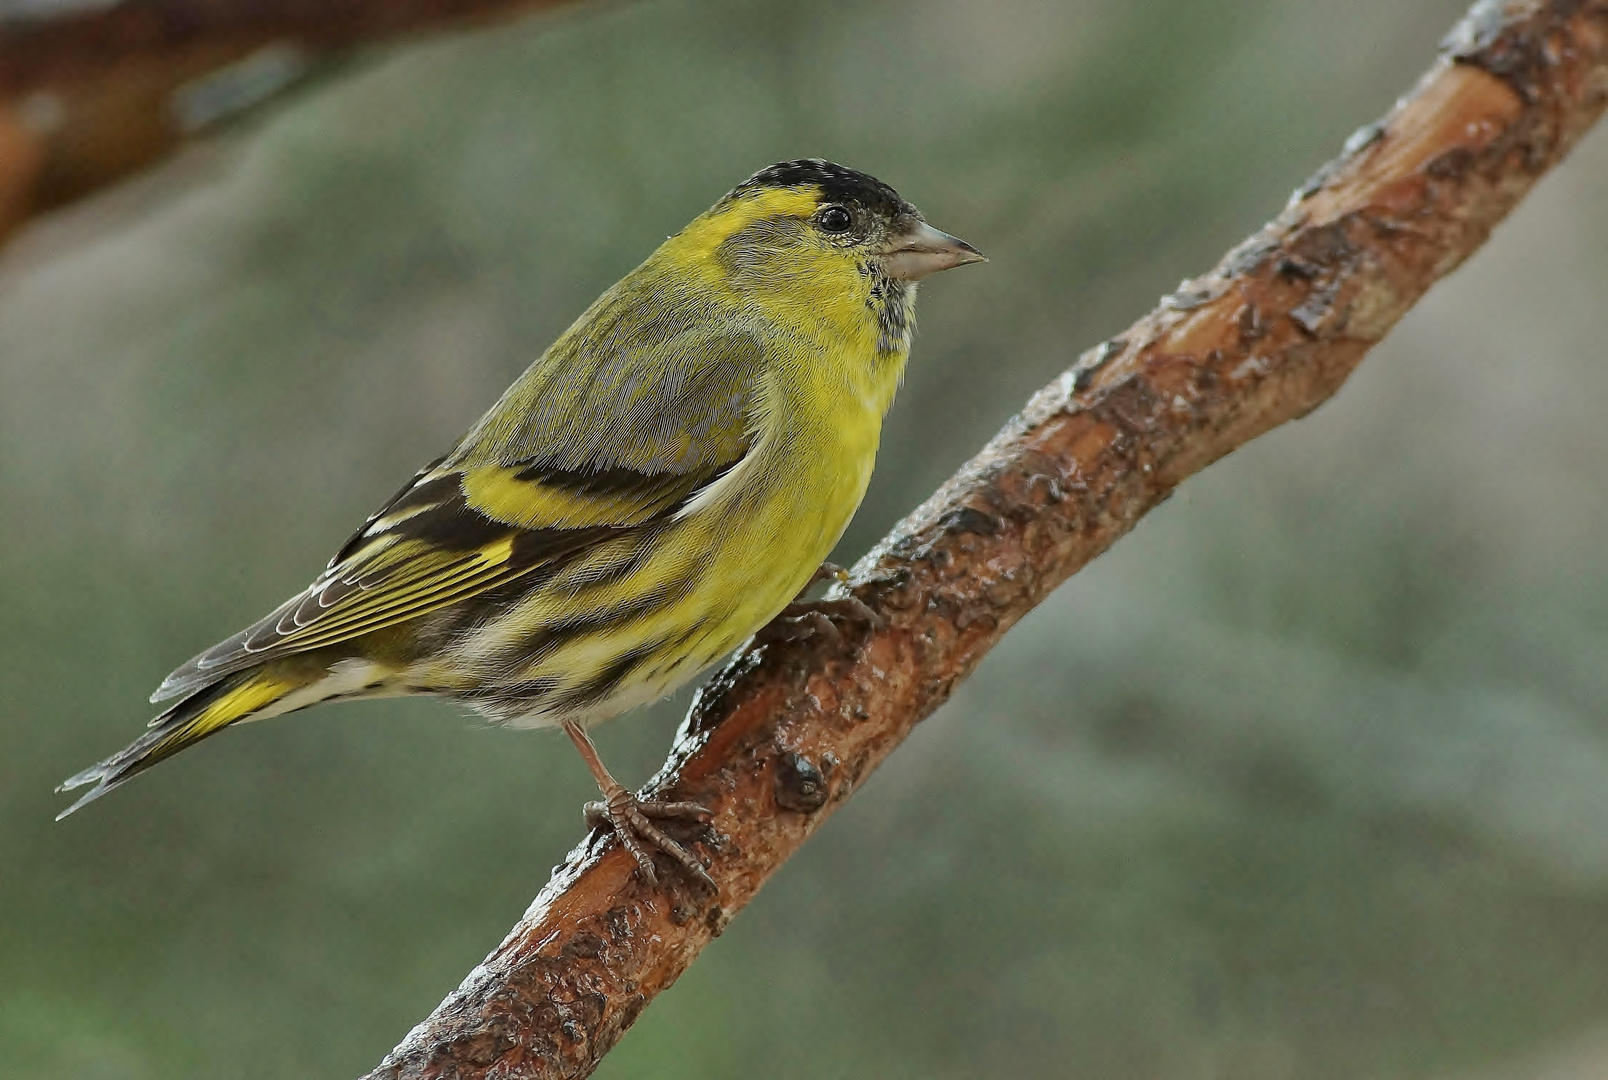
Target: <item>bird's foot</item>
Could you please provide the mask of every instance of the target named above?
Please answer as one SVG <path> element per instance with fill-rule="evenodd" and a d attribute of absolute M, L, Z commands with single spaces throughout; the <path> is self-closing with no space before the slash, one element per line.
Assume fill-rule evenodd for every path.
<path fill-rule="evenodd" d="M 712 815 L 706 808 L 691 802 L 644 801 L 622 787 L 616 787 L 611 791 L 606 791 L 604 801 L 587 803 L 584 808 L 585 820 L 593 828 L 602 827 L 614 833 L 636 862 L 639 871 L 648 883 L 657 884 L 658 876 L 651 849 L 655 849 L 667 855 L 682 867 L 687 874 L 713 891 L 717 891 L 716 884 L 699 859 L 655 825 L 652 819 L 708 820 Z"/>
<path fill-rule="evenodd" d="M 847 584 L 849 580 L 849 572 L 843 567 L 829 561 L 824 561 L 817 568 L 803 588 L 794 599 L 793 604 L 802 604 L 814 586 L 824 581 L 832 581 L 842 584 Z"/>
<path fill-rule="evenodd" d="M 838 645 L 845 638 L 837 623 L 842 622 L 869 632 L 879 631 L 887 625 L 885 619 L 862 600 L 852 595 L 828 600 L 792 602 L 756 635 L 761 644 L 801 641 L 819 635 Z"/>

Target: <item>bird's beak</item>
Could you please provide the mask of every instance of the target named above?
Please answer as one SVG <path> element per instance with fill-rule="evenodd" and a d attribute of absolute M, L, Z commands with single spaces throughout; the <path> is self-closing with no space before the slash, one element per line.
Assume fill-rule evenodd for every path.
<path fill-rule="evenodd" d="M 884 260 L 885 271 L 893 278 L 910 281 L 916 281 L 940 271 L 967 264 L 988 261 L 983 255 L 970 245 L 923 222 L 917 222 L 914 227 L 893 238 Z"/>

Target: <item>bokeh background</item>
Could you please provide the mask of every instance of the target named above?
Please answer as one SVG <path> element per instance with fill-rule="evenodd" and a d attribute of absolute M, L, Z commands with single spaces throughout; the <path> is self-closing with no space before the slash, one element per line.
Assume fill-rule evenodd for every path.
<path fill-rule="evenodd" d="M 497 942 L 579 834 L 592 780 L 562 738 L 488 730 L 439 702 L 339 706 L 221 735 L 58 826 L 52 785 L 136 735 L 161 675 L 301 587 L 361 516 L 454 438 L 589 300 L 747 173 L 776 159 L 821 154 L 875 172 L 994 259 L 924 289 L 921 335 L 869 498 L 838 553 L 849 562 L 971 454 L 1032 391 L 1278 210 L 1290 189 L 1413 83 L 1461 0 L 1147 0 L 840 1 L 640 0 L 376 52 L 151 174 L 35 226 L 0 257 L 0 1075 L 89 1078 L 352 1076 L 368 1069 Z M 1608 363 L 1608 133 L 1599 132 L 1381 346 L 1334 402 L 1212 467 L 1024 622 L 639 1023 L 598 1072 L 601 1077 L 1569 1078 L 1608 1075 Z M 601 730 L 603 754 L 630 783 L 657 767 L 685 696 Z"/>

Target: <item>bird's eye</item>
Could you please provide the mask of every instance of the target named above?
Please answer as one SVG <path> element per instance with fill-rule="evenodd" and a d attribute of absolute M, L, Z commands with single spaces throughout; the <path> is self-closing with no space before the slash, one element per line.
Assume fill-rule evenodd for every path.
<path fill-rule="evenodd" d="M 844 208 L 840 206 L 829 206 L 822 210 L 818 217 L 818 222 L 823 231 L 830 233 L 842 233 L 847 231 L 851 228 L 853 221 L 851 214 Z"/>

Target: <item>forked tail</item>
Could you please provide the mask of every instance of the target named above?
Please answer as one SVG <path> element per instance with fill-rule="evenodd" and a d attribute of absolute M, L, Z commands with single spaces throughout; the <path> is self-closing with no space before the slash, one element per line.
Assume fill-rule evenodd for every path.
<path fill-rule="evenodd" d="M 161 761 L 233 723 L 260 714 L 308 682 L 269 668 L 253 669 L 227 677 L 181 700 L 152 721 L 149 730 L 120 752 L 66 780 L 57 790 L 68 791 L 92 784 L 96 785 L 57 816 L 58 821 Z"/>

